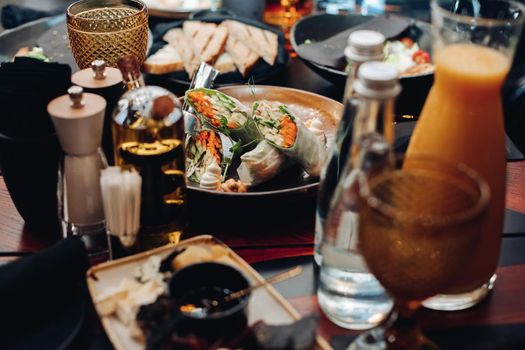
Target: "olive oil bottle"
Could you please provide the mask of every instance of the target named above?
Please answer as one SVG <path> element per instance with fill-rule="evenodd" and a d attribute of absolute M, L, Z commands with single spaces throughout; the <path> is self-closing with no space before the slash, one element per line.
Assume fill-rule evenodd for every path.
<path fill-rule="evenodd" d="M 178 242 L 186 224 L 186 200 L 184 134 L 184 121 L 180 103 L 176 97 L 166 89 L 155 86 L 145 86 L 136 58 L 132 56 L 124 56 L 119 59 L 117 63 L 128 91 L 119 100 L 115 109 L 112 122 L 115 164 L 124 168 L 133 167 L 139 172 L 142 178 L 140 217 L 140 229 L 138 237 L 139 250 L 145 250 L 165 244 Z"/>

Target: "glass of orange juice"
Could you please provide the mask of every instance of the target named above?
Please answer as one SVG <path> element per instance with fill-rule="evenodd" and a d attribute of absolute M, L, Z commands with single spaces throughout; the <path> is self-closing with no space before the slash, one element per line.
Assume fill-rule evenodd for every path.
<path fill-rule="evenodd" d="M 480 238 L 479 243 L 472 247 L 474 253 L 445 293 L 424 301 L 426 307 L 439 310 L 461 310 L 476 304 L 486 296 L 493 287 L 500 248 L 505 204 L 505 149 L 503 115 L 500 91 L 509 70 L 525 19 L 525 7 L 517 1 L 498 0 L 490 1 L 432 0 L 433 56 L 435 67 L 435 81 L 423 108 L 407 151 L 407 157 L 417 154 L 435 155 L 463 163 L 477 171 L 489 184 L 492 195 L 483 226 L 479 231 Z"/>

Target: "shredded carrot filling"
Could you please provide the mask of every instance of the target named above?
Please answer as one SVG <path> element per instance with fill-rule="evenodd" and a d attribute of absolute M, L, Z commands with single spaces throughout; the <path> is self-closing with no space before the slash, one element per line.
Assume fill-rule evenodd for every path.
<path fill-rule="evenodd" d="M 290 117 L 286 116 L 284 116 L 281 120 L 281 129 L 280 127 L 279 133 L 283 138 L 283 144 L 282 146 L 286 148 L 291 147 L 295 142 L 295 141 L 297 134 L 297 128 L 296 124 L 292 121 Z"/>
<path fill-rule="evenodd" d="M 228 128 L 230 129 L 234 129 L 238 127 L 240 125 L 237 122 L 233 121 L 229 121 L 227 125 Z"/>
<path fill-rule="evenodd" d="M 194 91 L 187 94 L 192 101 L 195 107 L 199 113 L 203 115 L 210 120 L 211 123 L 215 126 L 220 126 L 220 122 L 216 119 L 212 104 L 207 98 L 206 94 L 201 91 Z"/>
<path fill-rule="evenodd" d="M 198 136 L 198 142 L 210 152 L 216 160 L 219 166 L 221 162 L 219 149 L 221 148 L 220 139 L 214 131 L 201 131 Z"/>

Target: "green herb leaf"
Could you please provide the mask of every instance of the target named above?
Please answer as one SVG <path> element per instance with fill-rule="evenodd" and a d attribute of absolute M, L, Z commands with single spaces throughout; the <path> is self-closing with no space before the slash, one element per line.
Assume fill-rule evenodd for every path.
<path fill-rule="evenodd" d="M 221 161 L 221 166 L 229 166 L 231 164 L 232 160 L 232 158 L 230 157 L 224 157 L 222 163 Z"/>
<path fill-rule="evenodd" d="M 237 152 L 242 151 L 243 145 L 241 140 L 240 140 L 234 144 L 233 145 L 230 149 L 230 152 L 232 152 L 232 157 L 236 155 Z"/>
<path fill-rule="evenodd" d="M 224 116 L 223 115 L 219 115 L 219 120 L 222 126 L 227 127 L 228 123 L 228 119 Z"/>
<path fill-rule="evenodd" d="M 258 109 L 259 105 L 259 102 L 254 102 L 253 106 L 252 107 L 252 112 L 254 112 Z"/>
<path fill-rule="evenodd" d="M 254 100 L 254 101 L 257 100 L 255 92 L 255 82 L 253 76 L 250 76 L 246 84 L 250 86 L 251 93 Z"/>
<path fill-rule="evenodd" d="M 285 105 L 282 105 L 278 106 L 280 112 L 288 116 L 292 121 L 295 120 L 295 119 L 291 113 L 290 113 Z"/>

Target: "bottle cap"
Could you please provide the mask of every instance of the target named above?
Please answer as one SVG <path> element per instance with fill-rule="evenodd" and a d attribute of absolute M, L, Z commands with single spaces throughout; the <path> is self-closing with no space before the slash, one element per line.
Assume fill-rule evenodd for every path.
<path fill-rule="evenodd" d="M 354 83 L 353 87 L 355 92 L 361 96 L 366 98 L 379 99 L 387 99 L 396 97 L 401 92 L 401 87 L 399 83 L 398 74 L 396 70 L 388 64 L 381 62 L 366 62 L 361 65 L 357 74 L 358 78 Z"/>
<path fill-rule="evenodd" d="M 351 33 L 348 39 L 348 45 L 344 51 L 347 61 L 362 63 L 373 60 L 382 61 L 384 57 L 383 48 L 385 40 L 384 35 L 378 32 L 370 30 L 359 30 Z"/>

